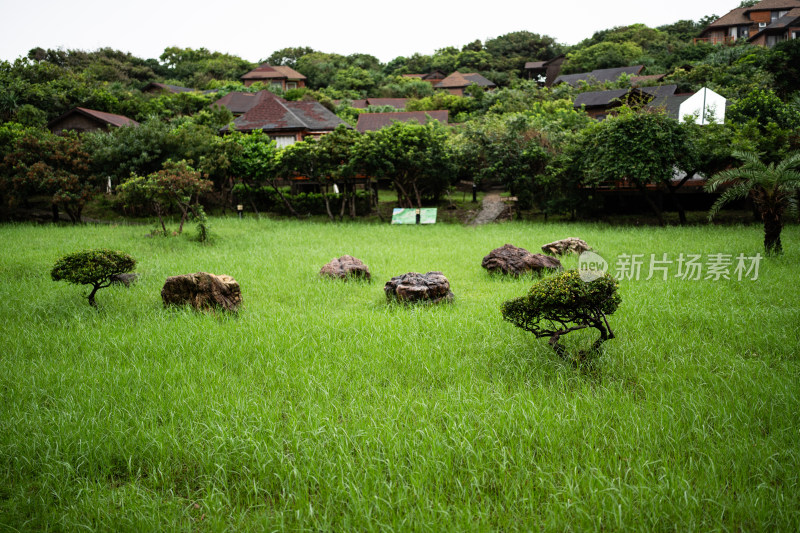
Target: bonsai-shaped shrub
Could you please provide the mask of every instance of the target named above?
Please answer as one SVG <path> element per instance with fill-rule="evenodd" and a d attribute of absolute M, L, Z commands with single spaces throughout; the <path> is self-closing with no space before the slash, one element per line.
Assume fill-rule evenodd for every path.
<path fill-rule="evenodd" d="M 95 294 L 98 290 L 110 286 L 115 276 L 120 274 L 129 273 L 134 269 L 136 262 L 131 256 L 123 252 L 106 249 L 95 249 L 68 254 L 57 260 L 51 272 L 51 276 L 54 281 L 64 280 L 71 283 L 78 284 L 91 285 L 92 289 L 88 296 L 89 304 L 96 308 Z"/>
<path fill-rule="evenodd" d="M 592 347 L 596 349 L 605 341 L 615 337 L 606 317 L 615 312 L 622 300 L 617 292 L 618 284 L 614 278 L 605 273 L 600 277 L 590 282 L 583 281 L 576 270 L 569 270 L 535 283 L 527 295 L 505 302 L 501 309 L 503 318 L 516 326 L 533 333 L 537 338 L 550 337 L 549 343 L 560 357 L 565 357 L 564 348 L 559 343 L 560 337 L 572 331 L 588 328 L 596 328 L 601 335 Z"/>

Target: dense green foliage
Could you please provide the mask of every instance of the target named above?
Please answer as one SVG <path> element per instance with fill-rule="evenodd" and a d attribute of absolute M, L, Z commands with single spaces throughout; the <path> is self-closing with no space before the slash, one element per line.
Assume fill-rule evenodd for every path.
<path fill-rule="evenodd" d="M 599 330 L 600 336 L 593 347 L 598 348 L 602 342 L 615 337 L 606 317 L 615 312 L 621 303 L 621 298 L 617 291 L 619 283 L 608 274 L 602 273 L 590 281 L 585 281 L 577 270 L 568 270 L 534 283 L 527 295 L 503 303 L 501 310 L 503 318 L 517 327 L 532 333 L 538 338 L 550 337 L 550 344 L 559 355 L 565 356 L 564 348 L 559 343 L 560 337 L 570 332 L 590 327 Z"/>
<path fill-rule="evenodd" d="M 201 48 L 168 47 L 158 59 L 144 59 L 106 48 L 93 51 L 32 49 L 26 57 L 0 64 L 0 177 L 4 202 L 14 214 L 49 195 L 56 220 L 60 209 L 77 222 L 87 201 L 111 178 L 111 186 L 159 171 L 169 162 L 186 161 L 215 185 L 207 199 L 223 209 L 240 202 L 256 205 L 245 193 L 269 187 L 281 198 L 287 178 L 305 177 L 318 182 L 329 220 L 356 217 L 355 179 L 389 178 L 402 206 L 436 202 L 457 181 L 502 185 L 518 198 L 517 211 L 592 215 L 603 209 L 590 190 L 618 182 L 652 190 L 646 201 L 660 217 L 660 196 L 665 192 L 683 224 L 687 218 L 677 190 L 696 173 L 706 177 L 733 164 L 732 149 L 759 152 L 766 162 L 778 162 L 800 148 L 800 94 L 796 83 L 800 41 L 781 43 L 770 49 L 738 41 L 734 46 L 693 43 L 694 38 L 715 16 L 680 21 L 653 29 L 639 23 L 602 30 L 574 46 L 563 46 L 549 36 L 521 31 L 381 63 L 369 53 L 342 55 L 299 46 L 278 49 L 264 61 L 289 66 L 306 75 L 308 87 L 285 90 L 257 83 L 245 88 L 239 77 L 257 64 L 230 55 Z M 252 92 L 267 89 L 289 100 L 316 100 L 354 127 L 361 113 L 394 111 L 391 106 L 356 107 L 354 100 L 379 97 L 406 98 L 405 111 L 447 110 L 453 129 L 442 129 L 429 139 L 405 128 L 364 135 L 345 130 L 285 150 L 271 147 L 267 134 L 241 136 L 232 130 L 233 115 L 226 109 L 209 105 L 231 91 Z M 572 103 L 580 91 L 631 87 L 630 75 L 598 85 L 540 87 L 536 80 L 526 80 L 525 62 L 551 59 L 566 53 L 563 73 L 637 64 L 645 66 L 644 74 L 662 74 L 683 93 L 707 87 L 730 99 L 725 125 L 712 126 L 679 125 L 661 114 L 642 112 L 641 103 L 629 102 L 637 110 L 597 125 Z M 54 144 L 43 127 L 75 105 L 124 115 L 140 122 L 140 126 L 84 135 L 69 146 L 74 166 L 45 157 L 39 166 L 35 156 L 22 153 Z M 463 95 L 449 94 L 414 76 L 433 72 L 480 72 L 499 86 L 492 91 L 470 86 Z M 147 84 L 154 81 L 195 89 L 182 92 L 142 92 Z M 333 183 L 345 184 L 340 203 L 329 203 Z M 281 209 L 299 217 L 290 200 L 283 196 Z M 232 197 L 236 183 L 241 196 Z"/>
<path fill-rule="evenodd" d="M 57 260 L 50 273 L 52 281 L 59 281 L 63 280 L 75 284 L 90 285 L 92 289 L 88 296 L 90 305 L 96 307 L 95 295 L 98 290 L 110 286 L 114 276 L 130 272 L 135 268 L 136 260 L 126 253 L 108 249 L 96 249 L 72 253 L 64 256 Z"/>

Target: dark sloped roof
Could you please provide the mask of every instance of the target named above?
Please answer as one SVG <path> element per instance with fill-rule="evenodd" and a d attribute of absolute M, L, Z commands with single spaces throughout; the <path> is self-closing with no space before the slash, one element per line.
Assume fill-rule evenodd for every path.
<path fill-rule="evenodd" d="M 649 109 L 662 109 L 669 116 L 679 121 L 679 109 L 681 104 L 691 97 L 694 93 L 689 93 L 687 94 L 682 94 L 657 97 L 646 106 Z"/>
<path fill-rule="evenodd" d="M 638 89 L 645 93 L 650 94 L 656 97 L 663 97 L 673 95 L 677 89 L 677 84 L 670 84 L 666 85 L 663 85 L 647 87 L 642 87 Z"/>
<path fill-rule="evenodd" d="M 49 128 L 72 115 L 77 114 L 85 116 L 97 122 L 102 125 L 108 125 L 117 127 L 128 126 L 137 126 L 140 124 L 126 116 L 103 112 L 86 108 L 78 107 L 68 111 L 57 118 L 48 123 Z"/>
<path fill-rule="evenodd" d="M 243 79 L 290 79 L 303 80 L 307 78 L 304 75 L 287 66 L 272 66 L 266 63 L 265 63 L 240 77 Z"/>
<path fill-rule="evenodd" d="M 210 105 L 211 107 L 218 106 L 225 107 L 230 110 L 233 114 L 242 114 L 249 110 L 258 102 L 257 93 L 237 92 L 231 92 Z"/>
<path fill-rule="evenodd" d="M 456 71 L 434 86 L 437 88 L 466 88 L 474 83 L 481 87 L 495 87 L 496 85 L 488 79 L 477 73 L 461 73 Z"/>
<path fill-rule="evenodd" d="M 378 130 L 395 122 L 406 122 L 411 120 L 415 120 L 422 124 L 427 123 L 429 116 L 431 120 L 437 120 L 444 124 L 448 124 L 448 111 L 444 110 L 438 111 L 423 111 L 405 112 L 383 113 L 363 113 L 358 116 L 357 130 L 361 132 Z"/>
<path fill-rule="evenodd" d="M 667 74 L 654 74 L 656 75 L 633 76 L 630 80 L 631 84 L 634 85 L 646 81 L 661 81 Z"/>
<path fill-rule="evenodd" d="M 629 92 L 629 89 L 614 89 L 616 90 L 596 91 L 585 92 L 576 95 L 574 102 L 574 107 L 577 108 L 581 107 L 582 105 L 588 108 L 595 107 L 603 107 L 609 105 L 615 100 L 625 95 Z"/>
<path fill-rule="evenodd" d="M 331 131 L 341 124 L 346 124 L 340 118 L 318 102 L 314 101 L 290 101 L 283 104 L 298 117 L 302 121 L 309 131 Z"/>
<path fill-rule="evenodd" d="M 576 87 L 581 80 L 591 83 L 600 83 L 616 81 L 623 73 L 632 76 L 637 76 L 643 69 L 644 65 L 635 65 L 635 66 L 611 68 L 607 69 L 596 69 L 590 72 L 562 75 L 555 80 L 554 85 L 564 82 Z"/>
<path fill-rule="evenodd" d="M 618 89 L 602 91 L 593 91 L 581 93 L 575 96 L 574 107 L 579 109 L 583 104 L 586 108 L 605 107 L 615 104 L 615 100 L 619 99 L 629 94 L 639 94 L 643 93 L 658 98 L 673 95 L 678 85 L 668 85 L 627 89 Z"/>
<path fill-rule="evenodd" d="M 248 111 L 233 121 L 236 129 L 242 131 L 262 130 L 266 132 L 295 131 L 331 131 L 344 122 L 322 105 L 315 101 L 288 102 L 268 91 L 261 91 L 256 94 L 257 101 Z"/>

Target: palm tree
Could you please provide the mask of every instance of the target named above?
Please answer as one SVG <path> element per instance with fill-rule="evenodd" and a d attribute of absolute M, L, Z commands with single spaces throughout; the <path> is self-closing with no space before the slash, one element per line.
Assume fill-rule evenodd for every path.
<path fill-rule="evenodd" d="M 796 194 L 800 188 L 800 173 L 797 169 L 800 165 L 800 152 L 794 152 L 778 163 L 764 164 L 754 152 L 735 151 L 733 155 L 744 162 L 742 166 L 717 173 L 709 179 L 705 187 L 708 192 L 714 192 L 720 185 L 729 185 L 712 206 L 709 213 L 709 222 L 716 215 L 722 206 L 734 200 L 750 196 L 764 223 L 764 244 L 766 254 L 780 254 L 782 250 L 780 235 L 785 214 L 798 211 L 798 203 Z"/>

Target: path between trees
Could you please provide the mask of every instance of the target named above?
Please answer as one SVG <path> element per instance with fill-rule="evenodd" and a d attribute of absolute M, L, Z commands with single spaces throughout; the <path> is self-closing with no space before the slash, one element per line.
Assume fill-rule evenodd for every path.
<path fill-rule="evenodd" d="M 500 214 L 504 211 L 506 207 L 499 193 L 491 192 L 485 195 L 482 202 L 482 209 L 471 223 L 473 226 L 486 224 L 495 221 Z"/>

